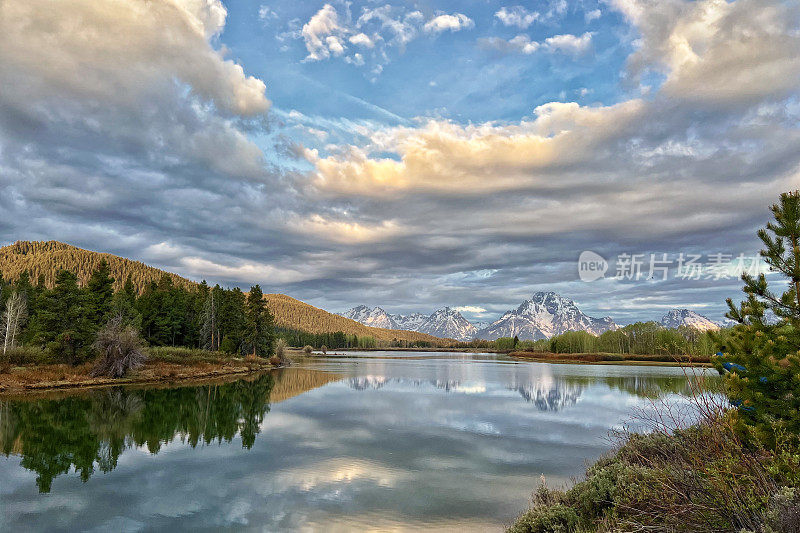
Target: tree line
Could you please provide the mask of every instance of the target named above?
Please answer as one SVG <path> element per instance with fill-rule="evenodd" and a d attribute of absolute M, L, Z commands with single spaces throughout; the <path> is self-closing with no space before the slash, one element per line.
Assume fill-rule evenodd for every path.
<path fill-rule="evenodd" d="M 726 337 L 728 330 L 724 329 L 717 332 L 701 331 L 694 328 L 683 326 L 676 329 L 669 329 L 654 321 L 634 323 L 613 331 L 609 330 L 597 336 L 585 331 L 568 331 L 548 339 L 532 340 L 521 340 L 516 337 L 502 337 L 495 340 L 476 340 L 466 343 L 458 343 L 452 347 L 461 347 L 505 351 L 512 350 L 568 354 L 583 353 L 603 353 L 627 355 L 677 355 L 712 356 L 716 351 L 720 341 Z"/>
<path fill-rule="evenodd" d="M 92 346 L 100 330 L 111 322 L 135 329 L 149 345 L 197 348 L 234 354 L 267 357 L 273 355 L 275 337 L 274 322 L 259 285 L 254 285 L 246 295 L 239 288 L 225 289 L 217 285 L 211 287 L 205 282 L 192 286 L 175 284 L 172 276 L 164 273 L 158 281 L 150 281 L 139 295 L 130 276 L 114 291 L 115 280 L 111 275 L 108 262 L 102 259 L 86 283 L 80 283 L 76 273 L 65 269 L 59 270 L 50 289 L 42 274 L 34 282 L 26 270 L 13 282 L 0 276 L 0 315 L 3 320 L 0 329 L 0 345 L 3 355 L 20 346 L 41 347 L 54 361 L 80 364 L 94 356 Z"/>

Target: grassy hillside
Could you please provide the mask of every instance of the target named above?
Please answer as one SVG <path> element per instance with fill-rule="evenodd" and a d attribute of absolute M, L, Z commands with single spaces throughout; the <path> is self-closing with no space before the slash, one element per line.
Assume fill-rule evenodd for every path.
<path fill-rule="evenodd" d="M 114 290 L 120 289 L 129 275 L 139 293 L 152 281 L 158 281 L 165 273 L 171 277 L 174 284 L 189 287 L 197 284 L 176 274 L 166 272 L 139 262 L 106 253 L 102 253 L 86 250 L 56 241 L 37 242 L 19 241 L 11 245 L 0 248 L 0 274 L 7 280 L 16 280 L 22 272 L 29 271 L 32 283 L 36 283 L 40 275 L 44 277 L 44 282 L 47 287 L 52 287 L 57 271 L 64 269 L 76 273 L 80 283 L 85 284 L 103 258 L 108 262 L 112 275 L 115 279 Z"/>
<path fill-rule="evenodd" d="M 11 245 L 0 248 L 0 274 L 7 280 L 16 280 L 22 272 L 28 271 L 34 284 L 41 274 L 47 287 L 52 287 L 57 270 L 65 269 L 77 273 L 80 283 L 85 283 L 103 258 L 107 261 L 115 281 L 115 289 L 119 289 L 130 274 L 137 291 L 141 292 L 149 282 L 158 281 L 165 273 L 172 278 L 173 283 L 190 288 L 196 286 L 196 282 L 142 263 L 110 254 L 86 250 L 56 241 L 38 242 L 19 241 Z M 355 321 L 333 314 L 282 294 L 270 294 L 265 296 L 275 319 L 276 326 L 314 333 L 330 333 L 341 331 L 349 335 L 371 336 L 379 340 L 424 341 L 439 343 L 441 339 L 422 333 L 369 327 Z"/>

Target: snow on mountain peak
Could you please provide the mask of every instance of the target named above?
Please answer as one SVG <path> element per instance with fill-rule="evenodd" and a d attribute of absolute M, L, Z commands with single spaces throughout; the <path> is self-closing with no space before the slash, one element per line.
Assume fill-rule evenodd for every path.
<path fill-rule="evenodd" d="M 677 308 L 669 311 L 661 320 L 661 325 L 666 328 L 673 329 L 683 326 L 690 327 L 701 331 L 716 330 L 720 328 L 719 324 L 696 312 L 688 309 L 678 309 Z"/>
<path fill-rule="evenodd" d="M 585 315 L 571 299 L 563 297 L 553 292 L 535 292 L 530 299 L 523 302 L 516 309 L 507 311 L 500 319 L 478 332 L 478 338 L 492 339 L 517 336 L 521 339 L 545 339 L 572 330 L 583 330 L 598 335 L 604 331 L 617 329 L 616 325 L 610 317 L 596 318 Z"/>

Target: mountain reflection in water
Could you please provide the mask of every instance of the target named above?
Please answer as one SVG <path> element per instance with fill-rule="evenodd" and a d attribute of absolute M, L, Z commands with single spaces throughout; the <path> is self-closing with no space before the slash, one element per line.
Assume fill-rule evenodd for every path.
<path fill-rule="evenodd" d="M 308 530 L 487 530 L 500 529 L 522 509 L 541 475 L 557 486 L 582 473 L 585 464 L 609 449 L 608 432 L 629 422 L 633 409 L 647 407 L 655 397 L 678 403 L 689 390 L 683 371 L 676 368 L 542 364 L 516 361 L 498 354 L 388 353 L 351 353 L 344 356 L 299 358 L 292 367 L 225 383 L 148 387 L 122 387 L 0 399 L 0 492 L 0 530 L 195 530 L 199 529 Z"/>

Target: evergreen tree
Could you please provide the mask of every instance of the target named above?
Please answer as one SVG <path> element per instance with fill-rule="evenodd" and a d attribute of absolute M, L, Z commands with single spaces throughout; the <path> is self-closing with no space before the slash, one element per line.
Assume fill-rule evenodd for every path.
<path fill-rule="evenodd" d="M 246 299 L 244 294 L 238 287 L 231 290 L 224 291 L 220 308 L 220 315 L 221 349 L 228 353 L 237 353 L 241 348 L 246 327 L 247 326 L 245 313 Z"/>
<path fill-rule="evenodd" d="M 779 434 L 800 435 L 800 383 L 797 378 L 800 374 L 800 192 L 783 193 L 778 203 L 770 208 L 775 219 L 757 233 L 764 246 L 761 254 L 771 271 L 782 274 L 785 282 L 780 295 L 769 287 L 764 273 L 756 277 L 746 274 L 742 276 L 746 298 L 738 307 L 728 298 L 728 317 L 738 322 L 723 347 L 725 354 L 714 362 L 720 372 L 727 372 L 725 380 L 728 394 L 738 411 L 741 420 L 753 428 L 761 439 L 773 443 Z M 768 311 L 778 318 L 777 324 L 765 316 Z"/>
<path fill-rule="evenodd" d="M 79 363 L 88 357 L 93 337 L 93 328 L 87 312 L 87 294 L 78 286 L 76 274 L 65 270 L 57 272 L 55 288 L 44 292 L 40 298 L 36 315 L 31 326 L 35 341 L 73 364 Z"/>
<path fill-rule="evenodd" d="M 254 356 L 267 357 L 273 355 L 274 343 L 274 332 L 273 319 L 268 309 L 264 300 L 262 291 L 259 285 L 254 285 L 251 289 L 247 297 L 246 308 L 246 327 L 243 342 L 246 352 Z"/>
<path fill-rule="evenodd" d="M 109 266 L 106 260 L 102 259 L 97 267 L 93 272 L 87 284 L 87 307 L 88 317 L 95 329 L 98 329 L 106 323 L 110 317 L 112 308 L 113 289 L 114 279 L 110 275 L 110 271 Z"/>
<path fill-rule="evenodd" d="M 141 315 L 137 309 L 137 296 L 130 274 L 122 288 L 113 295 L 111 306 L 111 314 L 114 318 L 118 318 L 124 326 L 130 326 L 137 330 L 140 330 L 142 321 Z"/>

